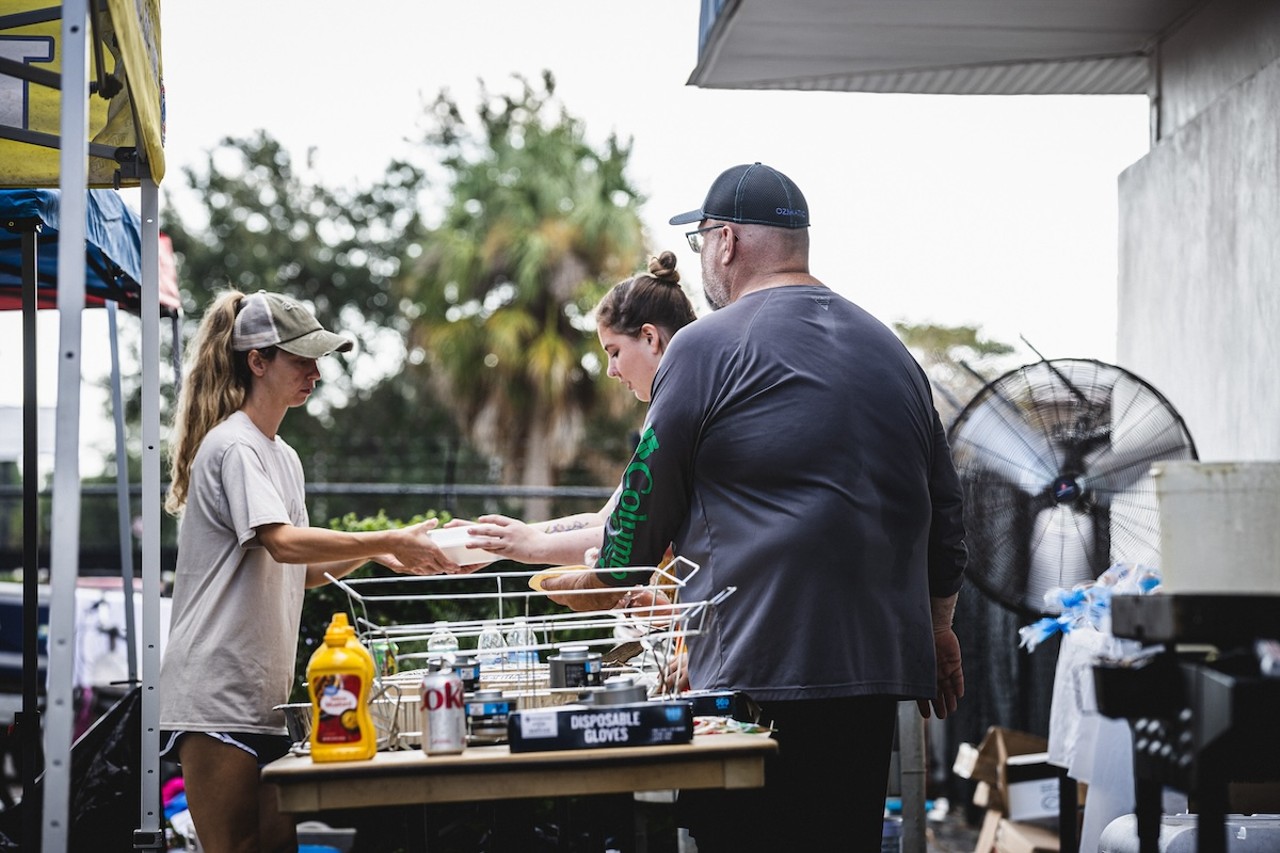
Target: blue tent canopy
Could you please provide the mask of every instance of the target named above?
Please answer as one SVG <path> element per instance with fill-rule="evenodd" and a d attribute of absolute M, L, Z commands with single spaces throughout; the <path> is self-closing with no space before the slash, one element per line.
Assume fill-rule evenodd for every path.
<path fill-rule="evenodd" d="M 86 304 L 100 306 L 111 300 L 135 315 L 140 313 L 141 251 L 141 219 L 114 190 L 87 190 L 86 253 Z M 60 191 L 55 189 L 0 189 L 0 311 L 22 308 L 23 262 L 23 234 L 36 228 L 37 274 L 37 303 L 39 308 L 55 308 L 57 301 L 57 245 L 60 216 Z M 179 312 L 180 304 L 175 281 L 161 276 L 159 295 L 162 312 L 171 316 Z"/>

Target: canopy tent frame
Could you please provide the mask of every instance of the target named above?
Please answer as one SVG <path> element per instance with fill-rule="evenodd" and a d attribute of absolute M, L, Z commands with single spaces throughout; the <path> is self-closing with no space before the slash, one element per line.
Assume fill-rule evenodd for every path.
<path fill-rule="evenodd" d="M 117 466 L 116 478 L 122 590 L 135 589 L 131 518 L 117 311 L 118 304 L 139 315 L 141 282 L 140 231 L 136 216 L 111 190 L 90 190 L 86 265 L 92 276 L 85 290 L 107 310 L 111 366 L 110 380 Z M 57 265 L 45 261 L 40 244 L 57 243 L 61 194 L 53 190 L 0 190 L 0 309 L 21 308 L 24 312 L 24 395 L 23 472 L 35 472 L 39 449 L 35 425 L 37 356 L 34 317 L 39 309 L 56 307 Z M 24 572 L 23 667 L 23 712 L 28 721 L 38 720 L 38 579 L 36 571 Z M 38 477 L 23 476 L 24 566 L 38 566 Z M 179 297 L 172 276 L 161 279 L 162 312 L 172 320 L 174 383 L 180 382 L 181 347 Z M 137 684 L 137 634 L 133 595 L 123 597 L 128 683 Z M 33 738 L 25 738 L 22 770 L 39 766 Z M 30 793 L 33 773 L 23 772 L 24 800 Z M 17 283 L 22 296 L 15 300 L 6 291 Z"/>
<path fill-rule="evenodd" d="M 134 832 L 134 849 L 164 849 L 159 802 L 158 695 L 160 596 L 159 545 L 160 491 L 159 392 L 159 266 L 158 183 L 164 172 L 162 133 L 163 97 L 160 82 L 158 0 L 93 0 L 93 22 L 89 0 L 66 0 L 51 7 L 0 17 L 0 31 L 59 18 L 59 70 L 51 76 L 26 74 L 29 69 L 0 65 L 0 75 L 20 79 L 34 87 L 57 88 L 58 136 L 22 123 L 1 122 L 0 140 L 58 151 L 55 182 L 61 191 L 58 298 L 59 336 L 50 572 L 47 713 L 43 728 L 45 769 L 41 822 L 33 827 L 34 809 L 24 809 L 24 838 L 34 838 L 37 828 L 44 853 L 65 853 L 70 841 L 69 805 L 73 719 L 72 686 L 75 623 L 74 596 L 78 575 L 80 498 L 79 438 L 82 313 L 85 306 L 86 188 L 91 185 L 91 168 L 103 170 L 102 139 L 90 140 L 89 33 L 108 23 L 119 51 L 117 70 L 124 81 L 131 143 L 113 146 L 116 128 L 104 128 L 112 183 L 118 187 L 124 180 L 141 188 L 142 553 L 143 606 L 140 828 Z M 6 177 L 5 186 L 46 186 L 54 184 L 51 174 L 37 170 L 16 180 Z M 95 36 L 91 48 L 100 52 L 103 40 Z M 98 93 L 111 98 L 98 81 Z"/>

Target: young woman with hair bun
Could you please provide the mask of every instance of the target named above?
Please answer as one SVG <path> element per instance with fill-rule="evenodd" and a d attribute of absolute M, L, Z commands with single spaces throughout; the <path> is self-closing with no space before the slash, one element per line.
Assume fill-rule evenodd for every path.
<path fill-rule="evenodd" d="M 649 260 L 647 273 L 639 273 L 614 285 L 593 309 L 599 341 L 607 356 L 607 375 L 623 383 L 642 403 L 651 400 L 652 385 L 661 358 L 673 336 L 697 317 L 692 303 L 681 287 L 676 256 L 668 250 Z M 482 515 L 473 522 L 453 522 L 449 526 L 467 526 L 474 547 L 526 564 L 581 564 L 587 550 L 601 545 L 603 526 L 616 501 L 616 493 L 601 510 L 531 524 L 500 514 Z"/>

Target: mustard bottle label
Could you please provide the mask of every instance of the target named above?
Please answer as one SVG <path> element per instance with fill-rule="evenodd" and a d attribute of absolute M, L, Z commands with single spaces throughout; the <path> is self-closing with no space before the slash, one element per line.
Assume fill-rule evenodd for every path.
<path fill-rule="evenodd" d="M 321 744 L 358 744 L 363 738 L 359 716 L 359 701 L 362 685 L 361 676 L 352 674 L 330 674 L 315 677 L 312 682 L 312 689 L 319 711 L 315 727 L 314 742 Z"/>

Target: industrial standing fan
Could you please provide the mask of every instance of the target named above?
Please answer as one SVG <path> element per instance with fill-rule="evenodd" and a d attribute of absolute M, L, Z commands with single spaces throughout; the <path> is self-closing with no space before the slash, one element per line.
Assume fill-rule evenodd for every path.
<path fill-rule="evenodd" d="M 1056 359 L 1027 364 L 990 381 L 957 416 L 947 433 L 964 493 L 970 579 L 997 602 L 1023 614 L 1057 615 L 1058 605 L 1045 601 L 1045 592 L 1093 581 L 1116 561 L 1158 566 L 1159 515 L 1150 466 L 1158 460 L 1197 459 L 1194 443 L 1181 417 L 1158 391 L 1126 370 L 1096 360 Z"/>

